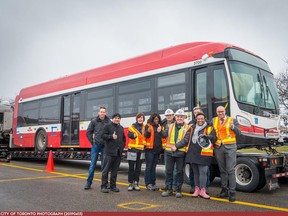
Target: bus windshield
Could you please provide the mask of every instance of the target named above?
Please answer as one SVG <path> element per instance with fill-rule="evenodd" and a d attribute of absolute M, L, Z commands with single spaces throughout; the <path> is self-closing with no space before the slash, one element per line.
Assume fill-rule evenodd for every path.
<path fill-rule="evenodd" d="M 255 106 L 261 108 L 275 110 L 279 109 L 279 103 L 278 96 L 275 83 L 272 74 L 262 69 L 267 69 L 268 66 L 264 67 L 263 66 L 264 61 L 259 58 L 259 62 L 256 61 L 258 58 L 242 51 L 242 55 L 246 57 L 242 59 L 238 58 L 237 61 L 233 60 L 229 60 L 229 65 L 231 72 L 233 83 L 235 97 L 238 102 L 247 104 Z M 253 58 L 253 62 L 255 65 L 248 64 L 243 62 L 253 63 L 246 60 L 250 57 Z M 229 59 L 231 59 L 231 53 L 229 53 Z M 256 64 L 260 62 L 262 64 Z M 236 50 L 240 53 L 241 51 Z"/>

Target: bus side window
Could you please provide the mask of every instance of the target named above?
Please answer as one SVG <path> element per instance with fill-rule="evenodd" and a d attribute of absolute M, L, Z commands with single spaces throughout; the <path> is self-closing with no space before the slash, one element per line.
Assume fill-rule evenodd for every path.
<path fill-rule="evenodd" d="M 145 81 L 124 82 L 126 83 L 120 85 L 118 90 L 118 111 L 120 114 L 127 115 L 134 115 L 140 112 L 146 113 L 150 113 L 152 109 L 152 98 L 151 81 L 149 80 L 143 80 Z"/>
<path fill-rule="evenodd" d="M 186 80 L 187 73 L 183 72 L 180 72 L 169 75 L 162 76 L 157 79 L 157 87 L 158 103 L 157 108 L 159 112 L 163 112 L 168 108 L 175 110 L 176 110 L 180 108 L 187 107 L 187 89 Z"/>

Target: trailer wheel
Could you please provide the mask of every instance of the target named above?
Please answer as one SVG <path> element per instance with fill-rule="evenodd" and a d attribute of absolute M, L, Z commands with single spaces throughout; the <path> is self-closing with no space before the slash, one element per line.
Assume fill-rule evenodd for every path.
<path fill-rule="evenodd" d="M 47 145 L 47 135 L 45 131 L 43 130 L 39 130 L 36 136 L 35 143 L 35 149 L 39 151 L 44 151 L 46 149 Z"/>
<path fill-rule="evenodd" d="M 282 184 L 287 184 L 288 182 L 288 177 L 279 177 L 278 180 L 279 183 Z"/>
<path fill-rule="evenodd" d="M 236 182 L 236 190 L 246 192 L 251 192 L 256 191 L 259 184 L 259 171 L 255 163 L 252 162 L 249 158 L 241 157 L 237 159 L 237 164 L 235 168 Z"/>

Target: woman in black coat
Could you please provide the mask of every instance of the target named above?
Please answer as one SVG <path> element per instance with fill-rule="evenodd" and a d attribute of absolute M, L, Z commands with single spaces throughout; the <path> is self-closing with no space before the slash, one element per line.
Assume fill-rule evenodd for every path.
<path fill-rule="evenodd" d="M 206 192 L 207 174 L 209 167 L 211 163 L 211 158 L 213 155 L 213 145 L 208 149 L 203 149 L 199 144 L 199 135 L 205 135 L 209 139 L 212 144 L 215 143 L 216 137 L 215 131 L 212 126 L 207 123 L 205 119 L 205 115 L 202 113 L 198 113 L 196 116 L 196 124 L 193 124 L 190 130 L 185 135 L 183 141 L 176 144 L 176 148 L 180 148 L 188 144 L 189 146 L 188 150 L 186 154 L 186 163 L 189 163 L 192 167 L 194 175 L 195 188 L 192 197 L 198 197 L 199 195 L 203 198 L 209 199 L 210 197 Z"/>

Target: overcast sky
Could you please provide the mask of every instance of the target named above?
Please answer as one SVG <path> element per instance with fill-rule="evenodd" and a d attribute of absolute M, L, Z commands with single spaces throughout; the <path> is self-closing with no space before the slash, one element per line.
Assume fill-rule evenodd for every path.
<path fill-rule="evenodd" d="M 14 98 L 22 88 L 67 75 L 87 70 L 133 57 L 164 48 L 183 43 L 199 41 L 227 42 L 249 50 L 260 56 L 266 60 L 274 74 L 284 71 L 287 66 L 283 61 L 288 58 L 288 29 L 287 25 L 288 17 L 288 0 L 243 0 L 239 1 L 223 0 L 89 0 L 0 0 L 0 98 Z"/>

